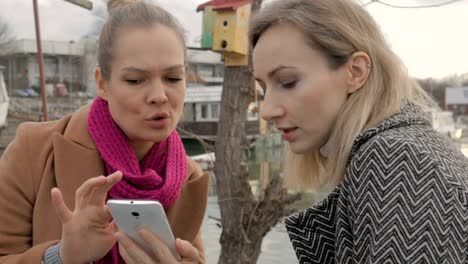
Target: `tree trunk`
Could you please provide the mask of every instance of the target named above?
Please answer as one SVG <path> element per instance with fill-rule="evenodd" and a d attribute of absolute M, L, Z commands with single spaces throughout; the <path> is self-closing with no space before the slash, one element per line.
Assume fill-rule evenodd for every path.
<path fill-rule="evenodd" d="M 272 178 L 261 197 L 255 197 L 252 192 L 248 180 L 248 173 L 246 153 L 249 146 L 246 136 L 245 127 L 247 115 L 247 109 L 255 86 L 250 66 L 226 67 L 225 71 L 221 105 L 220 117 L 215 148 L 216 161 L 214 170 L 216 177 L 216 185 L 221 218 L 222 232 L 220 240 L 221 246 L 221 252 L 218 264 L 251 264 L 256 263 L 260 253 L 263 238 L 271 228 L 275 225 L 286 215 L 290 213 L 288 205 L 297 200 L 299 195 L 289 196 L 283 187 L 282 180 L 279 176 Z M 262 0 L 255 0 L 253 10 L 260 6 Z"/>

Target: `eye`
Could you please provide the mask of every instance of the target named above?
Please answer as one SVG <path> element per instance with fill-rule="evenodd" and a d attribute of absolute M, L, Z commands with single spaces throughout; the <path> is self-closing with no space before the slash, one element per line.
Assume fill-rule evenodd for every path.
<path fill-rule="evenodd" d="M 138 85 L 144 82 L 144 80 L 142 79 L 127 79 L 124 81 L 131 85 Z"/>
<path fill-rule="evenodd" d="M 297 83 L 297 80 L 293 80 L 293 81 L 282 82 L 281 85 L 283 88 L 290 89 L 295 87 Z"/>
<path fill-rule="evenodd" d="M 166 80 L 170 83 L 177 83 L 183 80 L 183 78 L 179 77 L 166 77 Z"/>

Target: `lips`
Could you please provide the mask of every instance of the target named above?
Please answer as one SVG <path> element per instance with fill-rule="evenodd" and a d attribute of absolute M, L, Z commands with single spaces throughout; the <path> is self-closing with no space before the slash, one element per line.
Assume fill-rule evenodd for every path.
<path fill-rule="evenodd" d="M 169 117 L 169 114 L 165 112 L 160 112 L 162 113 L 157 113 L 153 115 L 149 118 L 145 119 L 148 121 L 157 120 L 161 120 Z"/>
<path fill-rule="evenodd" d="M 298 128 L 299 127 L 284 127 L 278 126 L 277 129 L 282 132 L 289 132 Z"/>
<path fill-rule="evenodd" d="M 286 129 L 279 129 L 285 133 L 291 132 L 292 131 L 298 128 L 288 128 Z"/>
<path fill-rule="evenodd" d="M 169 114 L 165 113 L 157 113 L 150 117 L 151 118 L 146 119 L 146 123 L 151 127 L 157 129 L 165 128 L 169 123 Z"/>
<path fill-rule="evenodd" d="M 297 127 L 286 127 L 288 128 L 282 127 L 284 128 L 278 128 L 282 133 L 282 138 L 286 141 L 292 141 L 296 138 L 297 134 Z"/>

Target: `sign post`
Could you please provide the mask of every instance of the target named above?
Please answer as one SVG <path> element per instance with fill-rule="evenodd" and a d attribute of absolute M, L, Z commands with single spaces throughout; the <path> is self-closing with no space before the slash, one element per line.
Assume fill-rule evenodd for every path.
<path fill-rule="evenodd" d="M 73 4 L 80 6 L 86 9 L 92 10 L 93 8 L 93 3 L 91 1 L 87 0 L 64 0 L 66 1 Z"/>

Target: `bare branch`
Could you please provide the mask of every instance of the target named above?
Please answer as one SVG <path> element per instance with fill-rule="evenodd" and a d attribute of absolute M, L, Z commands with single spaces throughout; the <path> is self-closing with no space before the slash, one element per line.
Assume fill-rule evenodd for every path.
<path fill-rule="evenodd" d="M 187 135 L 197 140 L 203 148 L 205 153 L 208 153 L 213 152 L 214 148 L 214 146 L 213 145 L 208 143 L 200 136 L 196 134 L 179 127 L 177 127 L 177 130 L 182 133 Z"/>
<path fill-rule="evenodd" d="M 219 218 L 214 217 L 209 215 L 208 218 L 209 219 L 215 220 L 216 221 L 221 224 L 221 219 Z"/>
<path fill-rule="evenodd" d="M 385 2 L 381 0 L 370 0 L 372 1 L 364 5 L 365 6 L 375 2 L 386 6 L 394 8 L 407 9 L 414 9 L 419 8 L 417 9 L 424 8 L 431 8 L 440 7 L 458 2 L 463 1 L 461 0 L 450 0 L 436 4 L 423 5 L 415 6 L 408 6 L 396 5 Z"/>
<path fill-rule="evenodd" d="M 12 47 L 12 43 L 14 42 L 15 38 L 14 32 L 10 25 L 1 16 L 0 19 L 0 53 L 5 53 L 11 49 Z"/>

